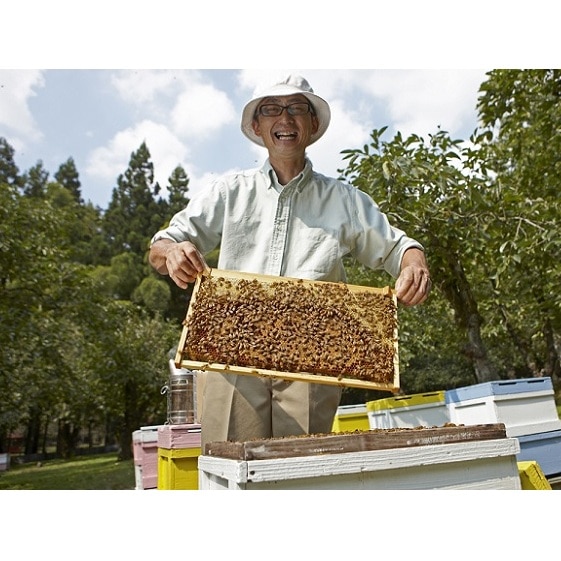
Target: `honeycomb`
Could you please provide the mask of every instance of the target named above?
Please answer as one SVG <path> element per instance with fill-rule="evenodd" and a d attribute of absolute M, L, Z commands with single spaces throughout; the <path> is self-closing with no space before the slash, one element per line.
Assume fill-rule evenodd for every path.
<path fill-rule="evenodd" d="M 188 360 L 226 365 L 226 369 L 240 367 L 335 377 L 339 380 L 348 378 L 390 385 L 394 382 L 397 362 L 397 317 L 396 302 L 391 290 L 356 287 L 344 284 L 260 276 L 251 277 L 232 272 L 212 270 L 211 274 L 200 277 L 195 288 L 184 324 L 182 356 Z"/>

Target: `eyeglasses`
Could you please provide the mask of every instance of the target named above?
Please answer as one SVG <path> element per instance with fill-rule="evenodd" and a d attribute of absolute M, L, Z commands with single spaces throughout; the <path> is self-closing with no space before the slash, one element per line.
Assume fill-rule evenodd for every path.
<path fill-rule="evenodd" d="M 257 111 L 261 116 L 270 117 L 279 117 L 286 108 L 289 115 L 293 116 L 304 115 L 309 112 L 314 114 L 313 107 L 308 102 L 297 102 L 285 106 L 274 104 L 265 104 L 260 106 Z"/>

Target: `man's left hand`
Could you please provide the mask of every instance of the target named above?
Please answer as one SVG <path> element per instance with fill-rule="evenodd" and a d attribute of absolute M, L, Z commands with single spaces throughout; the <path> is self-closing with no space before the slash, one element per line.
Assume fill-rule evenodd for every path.
<path fill-rule="evenodd" d="M 431 290 L 432 283 L 426 259 L 423 251 L 415 248 L 411 248 L 405 252 L 402 262 L 401 271 L 395 285 L 396 294 L 399 302 L 405 306 L 412 306 L 420 304 L 426 300 Z"/>

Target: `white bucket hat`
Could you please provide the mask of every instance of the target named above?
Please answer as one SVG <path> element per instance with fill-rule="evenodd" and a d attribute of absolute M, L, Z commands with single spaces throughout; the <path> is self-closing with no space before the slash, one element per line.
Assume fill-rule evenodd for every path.
<path fill-rule="evenodd" d="M 286 79 L 268 88 L 263 91 L 255 92 L 252 99 L 246 104 L 242 112 L 241 129 L 245 136 L 255 143 L 261 146 L 265 146 L 262 138 L 256 135 L 253 130 L 252 123 L 258 105 L 261 100 L 267 97 L 287 96 L 297 94 L 302 94 L 309 100 L 313 107 L 318 119 L 318 129 L 316 133 L 312 135 L 310 144 L 314 143 L 324 134 L 328 127 L 331 115 L 328 103 L 323 99 L 315 94 L 307 80 L 300 76 L 289 75 Z"/>

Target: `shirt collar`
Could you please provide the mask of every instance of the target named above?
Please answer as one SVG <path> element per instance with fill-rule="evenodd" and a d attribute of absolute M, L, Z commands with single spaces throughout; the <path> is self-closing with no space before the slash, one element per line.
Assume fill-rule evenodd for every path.
<path fill-rule="evenodd" d="M 281 186 L 276 175 L 275 171 L 271 166 L 269 158 L 267 158 L 262 167 L 262 173 L 267 178 L 268 184 L 268 188 L 273 188 L 278 191 L 287 187 L 291 187 L 298 191 L 301 191 L 307 181 L 312 176 L 313 169 L 311 161 L 306 156 L 304 168 L 300 174 L 293 179 L 285 186 Z"/>

